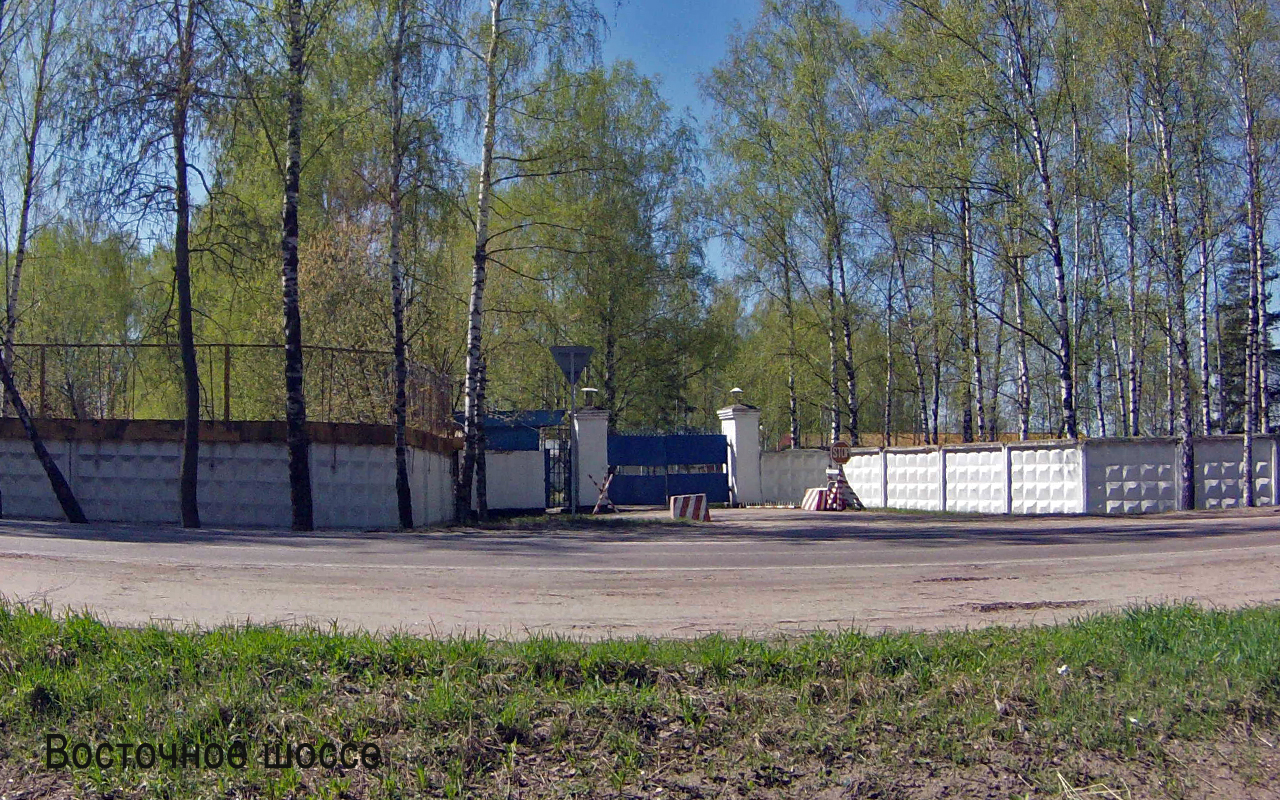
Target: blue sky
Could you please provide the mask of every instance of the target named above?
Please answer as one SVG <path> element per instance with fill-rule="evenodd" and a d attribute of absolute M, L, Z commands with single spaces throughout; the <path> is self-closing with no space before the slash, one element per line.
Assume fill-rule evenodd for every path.
<path fill-rule="evenodd" d="M 603 48 L 603 57 L 606 63 L 619 59 L 631 59 L 642 74 L 660 77 L 662 94 L 677 115 L 689 108 L 699 125 L 705 123 L 710 112 L 698 95 L 698 79 L 720 61 L 725 54 L 727 40 L 736 23 L 745 29 L 752 24 L 760 9 L 760 0 L 625 0 L 615 9 L 612 0 L 602 0 L 601 7 L 607 17 L 609 33 Z M 714 273 L 726 278 L 728 272 L 721 243 L 713 239 L 707 249 L 708 265 Z M 876 0 L 839 0 L 847 13 L 865 28 L 874 24 L 874 15 L 857 11 L 860 5 L 876 4 Z"/>
<path fill-rule="evenodd" d="M 631 59 L 642 74 L 661 76 L 664 95 L 675 111 L 680 112 L 686 107 L 692 110 L 699 123 L 706 122 L 706 109 L 698 97 L 697 79 L 718 63 L 725 53 L 727 39 L 736 22 L 747 28 L 758 14 L 760 0 L 622 0 L 616 11 L 611 0 L 605 0 L 600 5 L 608 20 L 609 34 L 602 51 L 606 62 L 621 58 Z M 846 12 L 865 27 L 873 21 L 870 14 L 857 12 L 859 0 L 839 0 Z"/>

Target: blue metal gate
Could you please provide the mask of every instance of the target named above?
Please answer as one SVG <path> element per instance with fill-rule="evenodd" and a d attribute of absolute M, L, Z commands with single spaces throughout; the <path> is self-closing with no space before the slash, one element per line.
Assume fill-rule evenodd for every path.
<path fill-rule="evenodd" d="M 719 434 L 654 436 L 610 435 L 608 439 L 608 462 L 616 471 L 608 492 L 615 503 L 626 505 L 665 505 L 671 495 L 705 493 L 709 502 L 729 502 L 728 476 L 725 467 L 727 459 L 727 437 Z"/>

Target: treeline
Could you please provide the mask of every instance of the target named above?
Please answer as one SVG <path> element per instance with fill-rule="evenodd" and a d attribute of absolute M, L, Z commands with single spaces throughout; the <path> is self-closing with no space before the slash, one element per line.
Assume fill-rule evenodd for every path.
<path fill-rule="evenodd" d="M 878 31 L 862 32 L 829 0 L 767 1 L 756 23 L 733 38 L 729 54 L 704 83 L 718 114 L 710 127 L 722 228 L 731 237 L 755 299 L 748 320 L 759 388 L 776 386 L 767 416 L 794 441 L 819 426 L 857 442 L 861 431 L 909 432 L 925 443 L 957 430 L 965 442 L 1038 432 L 1067 436 L 1191 435 L 1270 431 L 1272 392 L 1269 306 L 1272 251 L 1266 232 L 1276 201 L 1278 27 L 1272 6 L 1250 0 L 991 0 L 896 0 Z"/>
<path fill-rule="evenodd" d="M 653 82 L 625 63 L 603 67 L 598 56 L 606 18 L 586 0 L 288 0 L 265 4 L 227 0 L 117 3 L 86 0 L 27 0 L 0 5 L 0 60 L 4 93 L 5 363 L 13 372 L 4 412 L 29 418 L 19 386 L 33 392 L 35 365 L 23 343 L 174 344 L 171 359 L 147 350 L 145 393 L 100 364 L 102 351 L 68 350 L 41 366 L 49 407 L 75 417 L 129 406 L 134 414 L 187 419 L 182 472 L 183 524 L 197 526 L 198 419 L 221 406 L 222 356 L 208 344 L 277 344 L 283 353 L 235 361 L 235 408 L 287 420 L 296 528 L 311 527 L 305 420 L 332 368 L 308 360 L 307 346 L 389 351 L 389 401 L 381 421 L 395 423 L 402 523 L 411 524 L 404 442 L 410 375 L 416 368 L 454 377 L 454 404 L 466 417 L 458 511 L 466 515 L 475 472 L 483 469 L 483 409 L 567 406 L 566 388 L 546 346 L 573 343 L 596 346 L 590 377 L 621 427 L 658 428 L 707 423 L 689 416 L 724 395 L 707 377 L 731 355 L 737 315 L 734 296 L 718 290 L 702 259 L 706 218 L 698 139 L 692 121 L 669 110 Z M 142 351 L 111 351 L 139 375 Z"/>
<path fill-rule="evenodd" d="M 860 30 L 834 0 L 765 0 L 702 85 L 711 116 L 701 124 L 665 104 L 658 86 L 628 63 L 600 64 L 607 18 L 592 0 L 147 0 L 9 0 L 0 5 L 0 72 L 5 288 L 4 345 L 5 413 L 25 417 L 33 365 L 19 353 L 24 342 L 173 344 L 131 413 L 186 419 L 182 474 L 183 524 L 197 526 L 198 423 L 222 397 L 209 344 L 279 345 L 279 357 L 236 364 L 236 408 L 287 419 L 296 528 L 311 527 L 305 419 L 320 380 L 346 374 L 306 360 L 308 346 L 385 351 L 386 421 L 396 425 L 401 522 L 412 524 L 403 441 L 415 369 L 453 377 L 453 405 L 464 417 L 457 509 L 465 517 L 485 450 L 482 422 L 486 409 L 567 407 L 566 386 L 545 347 L 573 343 L 596 348 L 587 377 L 620 430 L 709 427 L 735 384 L 763 409 L 768 445 L 814 443 L 873 432 L 927 442 L 1038 435 L 1137 435 L 1270 429 L 1269 223 L 1276 192 L 1276 20 L 1267 3 L 1238 1 L 893 2 L 875 30 Z M 72 415 L 122 407 L 123 384 L 68 357 L 45 367 L 51 405 Z M 726 273 L 709 270 L 706 253 L 712 240 L 722 241 Z"/>

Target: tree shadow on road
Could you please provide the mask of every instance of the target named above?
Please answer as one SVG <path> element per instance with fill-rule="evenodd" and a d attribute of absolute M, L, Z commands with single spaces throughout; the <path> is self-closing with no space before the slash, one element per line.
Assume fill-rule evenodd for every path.
<path fill-rule="evenodd" d="M 370 550 L 462 552 L 558 557 L 616 544 L 670 543 L 691 546 L 687 554 L 696 566 L 698 542 L 723 545 L 747 542 L 791 545 L 798 548 L 839 543 L 897 545 L 907 548 L 939 548 L 980 545 L 1006 546 L 1087 545 L 1206 539 L 1241 534 L 1280 531 L 1280 515 L 1264 510 L 1249 512 L 1201 512 L 1121 517 L 1066 515 L 1011 516 L 867 511 L 828 514 L 787 509 L 713 510 L 713 523 L 678 523 L 653 513 L 626 513 L 609 517 L 576 516 L 528 518 L 498 522 L 486 528 L 454 526 L 410 531 L 329 530 L 303 533 L 276 529 L 221 528 L 185 529 L 175 526 L 91 522 L 88 526 L 36 520 L 0 520 L 0 538 L 30 538 L 149 544 L 205 544 Z"/>

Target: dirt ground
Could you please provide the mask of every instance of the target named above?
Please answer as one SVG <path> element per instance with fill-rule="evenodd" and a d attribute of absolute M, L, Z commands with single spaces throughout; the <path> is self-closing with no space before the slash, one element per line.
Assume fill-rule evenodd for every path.
<path fill-rule="evenodd" d="M 478 632 L 514 637 L 538 630 L 592 638 L 614 635 L 695 636 L 715 631 L 764 635 L 820 629 L 930 629 L 1052 622 L 1080 614 L 1154 601 L 1193 600 L 1213 607 L 1280 602 L 1280 515 L 1269 510 L 1128 517 L 998 517 L 867 512 L 839 514 L 778 509 L 717 510 L 711 524 L 659 524 L 657 511 L 625 515 L 655 524 L 627 524 L 615 516 L 599 526 L 558 528 L 551 521 L 528 531 L 328 532 L 304 535 L 278 531 L 202 530 L 116 525 L 73 526 L 44 522 L 0 520 L 0 593 L 12 600 L 88 609 L 116 623 L 136 624 L 154 620 L 209 626 L 230 622 L 305 622 L 426 634 Z"/>

